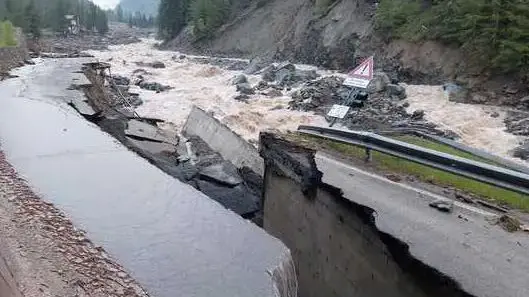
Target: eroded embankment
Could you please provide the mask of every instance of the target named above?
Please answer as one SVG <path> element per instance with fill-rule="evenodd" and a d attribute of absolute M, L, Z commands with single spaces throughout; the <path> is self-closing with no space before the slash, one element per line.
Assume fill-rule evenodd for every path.
<path fill-rule="evenodd" d="M 392 235 L 379 230 L 376 223 L 376 210 L 345 198 L 341 190 L 322 181 L 322 173 L 316 166 L 314 151 L 287 141 L 275 135 L 264 132 L 261 136 L 261 154 L 265 160 L 264 203 L 264 229 L 281 239 L 292 250 L 297 270 L 301 296 L 472 296 L 461 288 L 457 282 L 415 257 L 410 253 L 408 244 Z"/>

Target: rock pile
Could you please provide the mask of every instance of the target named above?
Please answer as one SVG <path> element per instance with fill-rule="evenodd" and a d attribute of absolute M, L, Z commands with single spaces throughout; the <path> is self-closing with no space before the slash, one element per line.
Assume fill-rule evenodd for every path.
<path fill-rule="evenodd" d="M 524 136 L 529 136 L 529 112 L 517 111 L 510 111 L 507 115 L 504 121 L 507 127 L 507 131 L 515 135 Z"/>
<path fill-rule="evenodd" d="M 335 76 L 330 76 L 314 81 L 308 82 L 299 90 L 292 94 L 292 101 L 290 101 L 289 106 L 291 109 L 305 111 L 314 111 L 324 113 L 326 108 L 333 104 L 336 104 L 346 99 L 342 97 L 347 95 L 343 92 L 346 88 L 342 88 L 343 79 Z"/>
<path fill-rule="evenodd" d="M 146 62 L 141 61 L 139 62 L 135 62 L 136 65 L 142 67 L 148 67 L 157 69 L 164 68 L 166 67 L 164 63 L 160 61 Z"/>
<path fill-rule="evenodd" d="M 529 140 L 527 140 L 527 141 L 518 147 L 514 149 L 513 154 L 514 157 L 519 158 L 523 160 L 529 160 Z"/>
<path fill-rule="evenodd" d="M 236 71 L 241 71 L 247 68 L 250 62 L 243 60 L 226 58 L 204 57 L 188 57 L 189 61 L 201 64 L 210 64 L 227 70 Z M 181 60 L 185 59 L 185 55 L 184 57 L 179 59 Z"/>
<path fill-rule="evenodd" d="M 220 154 L 214 151 L 201 139 L 194 136 L 190 136 L 187 142 L 181 144 L 179 150 L 180 156 L 178 166 L 180 173 L 179 179 L 188 183 L 220 203 L 227 208 L 246 218 L 252 218 L 261 208 L 259 196 L 262 188 L 262 179 L 258 177 L 250 170 L 239 170 L 231 163 L 223 159 Z"/>
<path fill-rule="evenodd" d="M 94 57 L 94 56 L 85 52 L 73 51 L 74 52 L 64 53 L 46 53 L 44 52 L 40 53 L 40 57 L 43 58 L 77 58 L 90 57 Z"/>
<path fill-rule="evenodd" d="M 297 84 L 313 80 L 319 77 L 315 70 L 301 70 L 291 63 L 285 62 L 276 66 L 270 65 L 263 70 L 261 75 L 264 81 L 270 82 L 274 82 L 278 85 L 284 87 L 291 87 Z"/>
<path fill-rule="evenodd" d="M 313 111 L 324 116 L 333 104 L 348 105 L 352 108 L 345 118 L 337 122 L 351 129 L 372 130 L 401 129 L 414 129 L 438 135 L 453 137 L 452 133 L 437 130 L 435 125 L 424 121 L 424 111 L 417 110 L 410 114 L 405 109 L 410 105 L 403 101 L 406 97 L 406 91 L 404 87 L 397 84 L 393 84 L 388 76 L 384 73 L 377 73 L 364 93 L 360 92 L 357 96 L 349 87 L 343 85 L 343 79 L 335 76 L 325 77 L 318 80 L 305 83 L 301 89 L 293 93 L 292 100 L 288 105 L 292 109 L 306 111 Z M 367 100 L 360 100 L 368 95 Z"/>
<path fill-rule="evenodd" d="M 155 82 L 148 81 L 146 77 L 145 76 L 152 74 L 144 69 L 140 68 L 133 71 L 132 77 L 133 78 L 129 80 L 129 84 L 132 84 L 137 86 L 143 89 L 157 92 L 157 93 L 165 91 L 172 89 L 172 87 L 167 85 L 165 85 Z M 146 66 L 145 62 L 143 65 Z"/>

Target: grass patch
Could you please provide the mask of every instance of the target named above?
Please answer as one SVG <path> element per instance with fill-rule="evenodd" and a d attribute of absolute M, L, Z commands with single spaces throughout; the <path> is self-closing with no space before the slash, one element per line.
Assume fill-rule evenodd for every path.
<path fill-rule="evenodd" d="M 450 146 L 427 139 L 412 135 L 399 135 L 397 136 L 389 136 L 390 138 L 411 144 L 441 152 L 468 159 L 501 167 L 506 167 L 502 165 L 490 160 L 472 154 L 458 149 Z"/>
<path fill-rule="evenodd" d="M 430 183 L 441 186 L 453 187 L 461 191 L 473 194 L 483 199 L 502 205 L 506 205 L 529 213 L 529 196 L 500 188 L 464 177 L 440 170 L 392 156 L 378 152 L 372 150 L 372 162 L 369 164 L 379 170 L 413 176 L 421 181 Z M 316 149 L 335 151 L 351 158 L 363 161 L 365 157 L 365 149 L 360 147 L 311 136 L 296 134 L 291 135 L 291 137 Z M 432 142 L 422 139 L 420 143 L 431 146 L 427 148 L 435 149 Z M 463 157 L 468 153 L 457 150 L 459 156 Z M 443 145 L 446 153 L 450 153 L 451 147 L 447 147 Z"/>

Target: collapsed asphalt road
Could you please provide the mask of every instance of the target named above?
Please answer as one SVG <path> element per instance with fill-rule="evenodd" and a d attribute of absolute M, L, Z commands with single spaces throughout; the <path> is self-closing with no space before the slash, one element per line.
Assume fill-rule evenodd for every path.
<path fill-rule="evenodd" d="M 82 59 L 65 59 L 61 60 L 48 60 L 20 69 L 15 73 L 21 77 L 3 82 L 0 87 L 3 97 L 0 101 L 0 140 L 8 161 L 47 202 L 51 202 L 71 217 L 74 224 L 87 231 L 87 236 L 100 245 L 126 269 L 153 296 L 174 296 L 175 292 L 184 296 L 210 296 L 220 292 L 227 296 L 276 296 L 277 281 L 295 282 L 290 253 L 282 243 L 251 223 L 241 218 L 199 192 L 167 175 L 130 151 L 79 115 L 66 103 L 74 97 L 82 95 L 76 90 L 66 90 L 74 78 L 79 79 L 79 73 L 72 73 L 79 69 Z"/>

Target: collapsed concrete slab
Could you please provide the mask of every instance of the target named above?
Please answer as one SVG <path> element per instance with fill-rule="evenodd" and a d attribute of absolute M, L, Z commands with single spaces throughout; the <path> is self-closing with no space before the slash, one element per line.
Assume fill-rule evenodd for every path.
<path fill-rule="evenodd" d="M 135 137 L 139 139 L 158 142 L 167 143 L 171 144 L 175 146 L 178 145 L 178 139 L 169 135 L 156 126 L 144 122 L 138 119 L 133 119 L 128 121 L 127 125 L 127 129 L 125 131 L 125 135 Z"/>
<path fill-rule="evenodd" d="M 480 296 L 484 297 L 503 296 L 515 297 L 529 295 L 527 283 L 529 237 L 522 233 L 509 233 L 488 221 L 495 215 L 456 203 L 452 213 L 444 213 L 429 207 L 429 203 L 442 197 L 388 180 L 325 156 L 300 143 L 298 139 L 263 132 L 260 142 L 261 152 L 266 164 L 264 187 L 264 229 L 281 239 L 292 251 L 297 270 L 301 296 L 430 296 Z"/>
<path fill-rule="evenodd" d="M 194 135 L 199 137 L 203 140 L 214 150 L 220 153 L 224 159 L 229 161 L 239 168 L 248 167 L 258 174 L 262 176 L 264 171 L 263 159 L 259 156 L 257 149 L 250 144 L 215 118 L 209 115 L 203 110 L 194 106 L 187 119 L 182 132 L 186 135 Z"/>
<path fill-rule="evenodd" d="M 236 167 L 228 162 L 224 162 L 220 164 L 215 164 L 207 167 L 201 170 L 200 173 L 201 178 L 204 179 L 222 184 L 229 186 L 236 186 L 242 183 L 243 181 L 238 172 Z"/>

